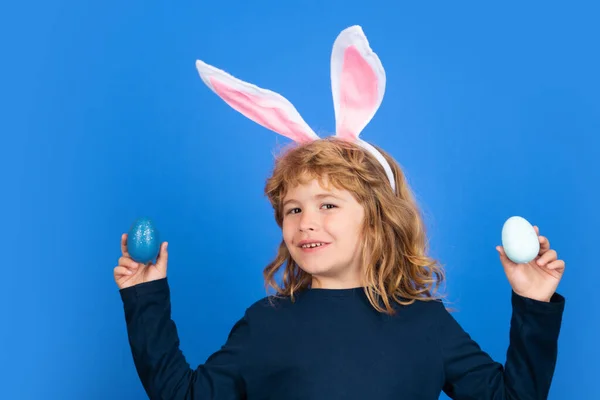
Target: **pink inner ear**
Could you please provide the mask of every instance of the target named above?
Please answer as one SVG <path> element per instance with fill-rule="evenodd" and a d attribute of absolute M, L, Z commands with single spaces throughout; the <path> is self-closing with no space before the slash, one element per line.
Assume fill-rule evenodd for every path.
<path fill-rule="evenodd" d="M 304 128 L 300 126 L 289 118 L 284 110 L 280 108 L 267 108 L 260 105 L 261 98 L 232 88 L 224 83 L 211 76 L 210 81 L 212 86 L 218 95 L 228 104 L 233 108 L 251 120 L 263 126 L 287 137 L 298 143 L 306 142 L 311 140 Z"/>
<path fill-rule="evenodd" d="M 339 119 L 337 129 L 337 135 L 347 140 L 357 138 L 360 131 L 372 116 L 372 114 L 377 104 L 378 94 L 378 81 L 377 76 L 370 65 L 361 55 L 355 46 L 350 46 L 345 51 L 339 86 L 340 90 Z"/>

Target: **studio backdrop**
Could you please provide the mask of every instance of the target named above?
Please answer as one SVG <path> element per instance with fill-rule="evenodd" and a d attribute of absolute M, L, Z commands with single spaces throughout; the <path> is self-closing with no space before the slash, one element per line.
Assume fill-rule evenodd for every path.
<path fill-rule="evenodd" d="M 511 317 L 510 288 L 494 247 L 500 244 L 503 221 L 514 215 L 522 216 L 540 228 L 567 267 L 558 290 L 567 300 L 551 399 L 598 399 L 600 313 L 597 300 L 598 254 L 598 212 L 600 105 L 598 5 L 508 2 L 500 4 L 331 1 L 285 2 L 278 1 L 168 2 L 119 1 L 83 2 L 67 1 L 13 3 L 1 14 L 0 117 L 2 189 L 2 255 L 0 399 L 146 399 L 136 373 L 128 344 L 122 305 L 112 274 L 120 254 L 120 237 L 137 217 L 150 216 L 169 245 L 169 275 L 174 317 L 187 361 L 194 368 L 224 343 L 232 326 L 248 306 L 265 295 L 261 271 L 273 258 L 282 237 L 262 190 L 277 153 L 290 142 L 233 111 L 202 83 L 194 66 L 198 58 L 249 81 L 282 94 L 293 103 L 310 126 L 322 137 L 335 133 L 329 66 L 332 43 L 342 28 L 360 24 L 387 72 L 387 89 L 381 107 L 362 135 L 388 152 L 401 164 L 423 212 L 432 254 L 447 268 L 446 292 L 459 322 L 491 357 L 504 363 Z"/>

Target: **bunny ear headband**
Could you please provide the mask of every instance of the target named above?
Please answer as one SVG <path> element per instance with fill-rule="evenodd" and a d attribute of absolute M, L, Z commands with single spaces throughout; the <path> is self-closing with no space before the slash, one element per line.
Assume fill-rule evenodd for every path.
<path fill-rule="evenodd" d="M 371 145 L 359 138 L 361 132 L 374 116 L 383 99 L 386 83 L 385 71 L 377 55 L 372 51 L 361 27 L 353 26 L 342 31 L 334 42 L 331 58 L 331 81 L 336 123 L 336 137 L 356 143 L 375 156 L 384 168 L 393 191 L 395 191 L 395 182 L 391 168 L 381 153 Z M 233 108 L 251 120 L 279 134 L 287 137 L 298 143 L 307 143 L 321 138 L 309 127 L 292 104 L 285 98 L 277 93 L 240 80 L 223 71 L 197 59 L 196 67 L 201 78 L 208 87 Z"/>

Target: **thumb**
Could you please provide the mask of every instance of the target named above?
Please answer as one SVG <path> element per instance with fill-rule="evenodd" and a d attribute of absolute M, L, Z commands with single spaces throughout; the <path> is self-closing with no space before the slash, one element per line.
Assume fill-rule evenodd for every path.
<path fill-rule="evenodd" d="M 161 245 L 159 254 L 157 258 L 156 267 L 161 271 L 166 273 L 168 261 L 168 242 L 163 242 Z"/>
<path fill-rule="evenodd" d="M 500 260 L 503 266 L 506 267 L 514 263 L 509 259 L 508 258 L 502 246 L 496 246 L 496 250 L 498 251 L 500 258 Z"/>
<path fill-rule="evenodd" d="M 502 246 L 496 246 L 496 249 L 499 254 L 501 260 L 504 261 L 507 259 L 506 255 Z"/>

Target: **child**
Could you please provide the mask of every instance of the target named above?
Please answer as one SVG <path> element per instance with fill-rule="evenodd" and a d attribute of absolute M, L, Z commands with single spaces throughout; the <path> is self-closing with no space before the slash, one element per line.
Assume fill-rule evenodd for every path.
<path fill-rule="evenodd" d="M 399 166 L 387 153 L 357 138 L 381 103 L 386 78 L 376 55 L 371 51 L 360 27 L 344 29 L 333 46 L 332 73 L 337 129 L 335 138 L 318 139 L 287 100 L 275 93 L 248 84 L 199 61 L 197 67 L 204 82 L 235 109 L 264 126 L 293 139 L 298 144 L 279 158 L 265 188 L 283 237 L 276 258 L 264 269 L 265 282 L 277 292 L 251 305 L 233 327 L 224 345 L 196 369 L 191 369 L 180 350 L 178 334 L 171 315 L 167 269 L 168 259 L 167 242 L 163 243 L 156 263 L 147 266 L 134 262 L 127 253 L 127 236 L 121 238 L 122 255 L 114 274 L 124 306 L 128 334 L 136 369 L 148 396 L 153 399 L 437 399 L 442 391 L 454 399 L 547 399 L 557 358 L 557 345 L 565 299 L 555 291 L 566 266 L 539 231 L 540 253 L 530 264 L 515 264 L 507 259 L 501 246 L 496 247 L 511 287 L 512 314 L 509 345 L 505 366 L 491 359 L 445 309 L 437 289 L 444 279 L 443 269 L 426 254 L 426 238 L 420 214 Z M 274 280 L 278 270 L 283 272 L 280 285 Z"/>

